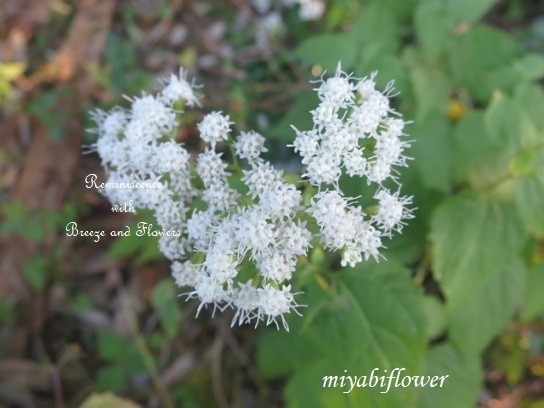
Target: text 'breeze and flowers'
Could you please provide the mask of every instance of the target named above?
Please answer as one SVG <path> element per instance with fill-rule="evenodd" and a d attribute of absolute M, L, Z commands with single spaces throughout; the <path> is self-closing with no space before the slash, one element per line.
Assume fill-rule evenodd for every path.
<path fill-rule="evenodd" d="M 102 193 L 114 204 L 133 202 L 135 207 L 152 210 L 161 229 L 182 231 L 179 236 L 166 234 L 160 237 L 159 246 L 163 254 L 172 261 L 172 274 L 178 286 L 193 288 L 185 294 L 200 301 L 199 310 L 211 305 L 213 312 L 231 307 L 235 309 L 233 324 L 256 323 L 281 324 L 288 329 L 284 315 L 300 308 L 289 284 L 300 258 L 307 256 L 310 248 L 317 245 L 340 253 L 342 266 L 353 266 L 371 257 L 379 259 L 384 238 L 391 237 L 392 231 L 401 231 L 405 220 L 413 217 L 407 206 L 411 204 L 411 197 L 403 197 L 383 186 L 388 178 L 396 182 L 396 167 L 408 165 L 403 152 L 409 145 L 403 130 L 406 123 L 390 104 L 393 88 L 392 81 L 382 93 L 375 88 L 374 76 L 357 79 L 343 72 L 339 66 L 334 76 L 318 81 L 317 93 L 321 103 L 311 112 L 314 124 L 312 129 L 298 130 L 291 146 L 301 157 L 304 168 L 303 179 L 296 184 L 289 183 L 283 172 L 261 156 L 267 151 L 264 137 L 253 131 L 241 132 L 234 137 L 230 117 L 221 112 L 208 113 L 198 125 L 200 137 L 207 147 L 193 160 L 186 149 L 172 138 L 180 124 L 182 106 L 192 108 L 199 105 L 196 86 L 186 79 L 186 72 L 180 70 L 180 76 L 171 75 L 157 94 L 130 98 L 131 108 L 127 110 L 117 107 L 107 112 L 96 110 L 93 114 L 98 138 L 94 146 L 100 157 L 109 181 L 132 183 L 161 183 L 161 189 L 101 189 Z M 346 197 L 339 186 L 342 175 L 366 179 L 367 184 L 376 186 L 373 210 L 362 211 L 358 197 Z M 312 195 L 303 200 L 303 193 Z"/>

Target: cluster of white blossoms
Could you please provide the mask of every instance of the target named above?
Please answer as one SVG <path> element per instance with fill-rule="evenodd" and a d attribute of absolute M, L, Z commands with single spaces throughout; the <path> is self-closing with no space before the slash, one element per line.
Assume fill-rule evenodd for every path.
<path fill-rule="evenodd" d="M 259 323 L 287 326 L 285 315 L 302 307 L 296 301 L 290 282 L 299 262 L 318 241 L 310 231 L 310 224 L 314 225 L 325 248 L 342 253 L 342 265 L 352 266 L 370 257 L 378 258 L 383 236 L 402 229 L 404 219 L 413 217 L 406 206 L 411 204 L 411 197 L 402 197 L 382 187 L 382 183 L 394 173 L 393 166 L 407 165 L 402 152 L 409 144 L 401 140 L 404 123 L 389 105 L 389 95 L 376 91 L 373 77 L 355 80 L 339 69 L 334 77 L 322 81 L 317 91 L 322 103 L 312 112 L 315 126 L 310 131 L 298 131 L 293 145 L 306 167 L 306 192 L 313 195 L 305 207 L 301 187 L 288 183 L 282 172 L 261 156 L 266 152 L 264 136 L 252 131 L 232 135 L 232 120 L 221 112 L 211 112 L 197 125 L 205 149 L 193 159 L 187 150 L 172 138 L 179 126 L 180 107 L 199 105 L 194 84 L 188 82 L 184 70 L 178 76 L 172 75 L 157 94 L 128 99 L 133 104 L 129 110 L 116 107 L 108 112 L 98 111 L 93 114 L 98 138 L 94 146 L 101 158 L 109 182 L 161 183 L 161 189 L 107 189 L 101 190 L 112 203 L 121 205 L 132 200 L 135 206 L 152 210 L 162 231 L 177 231 L 176 235 L 163 233 L 158 243 L 161 251 L 172 261 L 172 274 L 178 286 L 192 288 L 185 294 L 200 301 L 198 312 L 209 305 L 213 312 L 231 307 L 235 310 L 232 324 Z M 357 204 L 357 199 L 344 197 L 339 187 L 339 179 L 344 174 L 363 177 L 379 186 L 374 197 L 378 208 L 370 216 Z M 230 145 L 230 160 L 225 160 L 223 145 Z"/>
<path fill-rule="evenodd" d="M 393 82 L 389 83 L 384 93 L 376 89 L 375 74 L 361 79 L 354 78 L 342 71 L 339 65 L 334 76 L 318 81 L 320 85 L 316 90 L 321 103 L 311 112 L 314 125 L 311 130 L 300 131 L 295 128 L 297 136 L 292 146 L 300 155 L 306 171 L 304 175 L 311 184 L 319 188 L 319 193 L 314 196 L 309 211 L 315 219 L 321 230 L 321 241 L 325 247 L 334 251 L 342 251 L 342 266 L 354 265 L 371 257 L 378 259 L 383 237 L 390 237 L 392 230 L 401 231 L 405 220 L 414 217 L 406 206 L 412 203 L 411 197 L 400 197 L 398 192 L 393 193 L 383 186 L 389 178 L 396 182 L 396 166 L 406 166 L 408 158 L 402 153 L 411 144 L 404 140 L 403 130 L 406 123 L 391 106 L 389 99 L 393 91 Z M 344 175 L 366 178 L 368 184 L 374 183 L 378 187 L 374 197 L 378 202 L 376 214 L 366 215 L 355 198 L 344 197 L 339 185 L 340 178 Z"/>
<path fill-rule="evenodd" d="M 304 21 L 317 20 L 322 17 L 327 6 L 323 0 L 282 0 L 277 2 L 284 6 L 291 8 L 297 5 L 299 6 L 298 12 L 300 19 Z M 252 4 L 258 13 L 263 14 L 270 12 L 274 7 L 274 0 L 252 0 Z"/>

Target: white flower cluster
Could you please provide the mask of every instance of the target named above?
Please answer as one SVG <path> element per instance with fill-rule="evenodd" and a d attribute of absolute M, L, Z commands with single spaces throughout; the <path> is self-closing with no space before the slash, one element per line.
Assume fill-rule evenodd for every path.
<path fill-rule="evenodd" d="M 326 6 L 324 0 L 283 0 L 279 3 L 287 7 L 292 7 L 299 4 L 299 16 L 302 21 L 317 20 L 324 14 Z M 261 14 L 265 14 L 273 7 L 273 0 L 252 0 L 252 3 L 257 12 Z"/>
<path fill-rule="evenodd" d="M 307 255 L 313 239 L 309 223 L 319 229 L 322 243 L 328 249 L 342 252 L 342 265 L 352 266 L 370 257 L 378 258 L 383 236 L 402 229 L 404 219 L 412 217 L 407 207 L 412 199 L 393 193 L 380 186 L 392 173 L 391 166 L 407 164 L 401 151 L 409 144 L 401 140 L 404 121 L 389 116 L 395 113 L 389 105 L 388 95 L 375 91 L 373 77 L 355 82 L 338 68 L 335 77 L 322 81 L 317 91 L 322 103 L 312 112 L 315 124 L 311 131 L 298 132 L 293 147 L 301 154 L 309 183 L 319 187 L 307 208 L 303 203 L 302 192 L 284 179 L 283 174 L 261 156 L 266 150 L 264 137 L 253 131 L 243 132 L 232 138 L 230 117 L 218 111 L 207 114 L 198 125 L 200 136 L 206 147 L 193 161 L 187 150 L 171 138 L 178 125 L 176 107 L 198 105 L 194 84 L 187 82 L 184 70 L 177 76 L 172 75 L 158 94 L 129 99 L 133 103 L 130 110 L 115 108 L 109 112 L 98 111 L 94 115 L 99 136 L 95 146 L 110 181 L 153 181 L 163 183 L 164 189 L 103 190 L 110 201 L 121 204 L 132 200 L 135 206 L 152 209 L 163 230 L 177 230 L 180 234 L 163 234 L 159 242 L 160 249 L 172 262 L 172 273 L 177 285 L 193 287 L 186 295 L 200 300 L 198 311 L 209 305 L 214 311 L 234 307 L 233 325 L 254 322 L 287 326 L 284 315 L 299 308 L 290 284 L 299 257 Z M 339 187 L 339 178 L 344 173 L 365 177 L 379 185 L 375 198 L 378 210 L 372 215 L 365 214 L 354 198 L 345 198 Z M 231 165 L 223 159 L 222 144 L 230 145 L 233 158 Z M 239 160 L 248 164 L 246 169 L 238 167 Z"/>
<path fill-rule="evenodd" d="M 256 21 L 255 32 L 256 44 L 266 49 L 270 44 L 270 39 L 283 36 L 288 29 L 283 19 L 282 12 L 285 8 L 292 8 L 297 7 L 299 18 L 303 21 L 312 21 L 319 20 L 324 14 L 326 10 L 326 3 L 322 0 L 251 0 L 252 6 L 259 15 Z"/>
<path fill-rule="evenodd" d="M 311 112 L 314 124 L 312 130 L 302 131 L 295 129 L 297 136 L 292 146 L 299 153 L 306 168 L 305 176 L 311 184 L 319 187 L 319 193 L 313 198 L 310 212 L 321 229 L 321 240 L 326 248 L 343 251 L 342 266 L 354 265 L 371 257 L 378 258 L 383 236 L 390 236 L 392 230 L 402 231 L 403 219 L 414 217 L 405 206 L 411 204 L 411 197 L 400 197 L 383 187 L 383 183 L 390 178 L 396 181 L 394 166 L 406 166 L 407 157 L 403 155 L 404 149 L 410 146 L 409 142 L 402 140 L 405 123 L 390 105 L 389 97 L 393 91 L 393 82 L 389 83 L 384 93 L 377 90 L 373 75 L 362 79 L 355 79 L 343 72 L 339 64 L 335 76 L 319 81 L 320 85 L 316 90 L 321 103 Z M 344 197 L 339 186 L 339 179 L 343 175 L 365 177 L 368 183 L 375 183 L 379 186 L 374 198 L 379 201 L 377 214 L 367 217 L 360 206 L 353 205 L 356 199 Z"/>

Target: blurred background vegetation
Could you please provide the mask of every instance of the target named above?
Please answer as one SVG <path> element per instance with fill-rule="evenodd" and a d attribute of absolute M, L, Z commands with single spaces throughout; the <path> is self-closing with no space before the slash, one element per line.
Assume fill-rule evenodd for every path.
<path fill-rule="evenodd" d="M 301 21 L 298 8 L 272 1 L 94 0 L 1 0 L 0 13 L 0 407 L 281 407 L 345 407 L 544 407 L 544 76 L 544 3 L 536 0 L 329 0 L 320 19 Z M 408 127 L 413 142 L 411 167 L 402 172 L 403 193 L 413 195 L 417 210 L 404 234 L 387 243 L 386 261 L 322 277 L 334 290 L 327 294 L 312 274 L 311 264 L 326 264 L 332 272 L 339 269 L 338 260 L 314 251 L 309 263 L 303 264 L 297 284 L 307 293 L 299 301 L 309 305 L 301 319 L 292 319 L 290 334 L 263 327 L 229 328 L 231 315 L 194 317 L 196 305 L 179 296 L 154 238 L 133 237 L 93 239 L 67 237 L 63 229 L 72 220 L 86 229 L 112 231 L 150 217 L 143 212 L 136 217 L 111 212 L 109 203 L 95 191 L 84 188 L 84 176 L 102 171 L 96 154 L 84 154 L 95 136 L 89 133 L 89 109 L 123 104 L 122 96 L 153 90 L 159 79 L 183 66 L 203 87 L 203 110 L 189 110 L 177 139 L 195 153 L 200 148 L 195 124 L 207 110 L 227 111 L 242 130 L 254 129 L 269 137 L 270 158 L 278 165 L 297 170 L 298 164 L 285 144 L 294 139 L 291 123 L 304 130 L 312 125 L 309 112 L 317 103 L 308 81 L 336 68 L 337 62 L 360 78 L 377 70 L 381 88 L 392 78 L 401 94 L 395 98 L 396 109 L 414 123 Z M 346 394 L 321 388 L 321 376 L 349 371 L 363 376 L 374 368 L 401 367 L 417 372 L 450 374 L 449 387 L 439 390 L 398 390 L 386 395 L 370 390 Z M 366 187 L 344 179 L 349 193 L 365 195 Z"/>

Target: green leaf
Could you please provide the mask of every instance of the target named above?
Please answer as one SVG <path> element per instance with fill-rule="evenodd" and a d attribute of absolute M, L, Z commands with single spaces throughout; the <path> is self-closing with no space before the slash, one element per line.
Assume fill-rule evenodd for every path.
<path fill-rule="evenodd" d="M 418 4 L 420 0 L 405 0 L 401 1 L 395 0 L 372 0 L 376 3 L 383 5 L 394 14 L 397 20 L 408 20 L 412 15 L 414 10 Z"/>
<path fill-rule="evenodd" d="M 526 240 L 526 233 L 521 227 L 521 223 L 513 206 L 495 201 L 475 194 L 463 194 L 445 200 L 436 210 L 432 220 L 430 237 L 434 246 L 433 271 L 448 301 L 455 305 L 469 300 L 473 291 L 476 291 L 499 273 L 504 273 L 503 268 L 516 259 Z"/>
<path fill-rule="evenodd" d="M 43 289 L 47 280 L 47 271 L 48 263 L 45 257 L 35 257 L 26 262 L 24 266 L 23 271 L 25 277 L 28 281 L 34 290 L 39 290 Z"/>
<path fill-rule="evenodd" d="M 415 141 L 410 152 L 414 158 L 414 164 L 418 169 L 424 185 L 442 192 L 449 192 L 451 188 L 452 172 L 452 163 L 450 131 L 449 125 L 444 117 L 437 115 L 433 115 L 424 120 L 415 124 L 411 134 Z"/>
<path fill-rule="evenodd" d="M 448 8 L 446 2 L 431 0 L 433 1 L 421 1 L 415 12 L 414 21 L 414 26 L 416 34 L 424 49 L 430 54 L 436 54 L 441 53 L 444 49 L 444 45 L 452 33 L 456 22 L 455 18 Z"/>
<path fill-rule="evenodd" d="M 374 2 L 362 9 L 359 15 L 354 21 L 346 39 L 349 42 L 356 45 L 356 49 L 359 58 L 353 62 L 362 67 L 385 54 L 391 54 L 396 52 L 399 46 L 398 24 L 394 15 L 391 9 L 380 2 Z M 368 73 L 368 68 L 363 70 Z"/>
<path fill-rule="evenodd" d="M 535 143 L 538 138 L 536 129 L 530 118 L 516 101 L 497 91 L 493 96 L 492 100 L 485 113 L 485 124 L 487 136 L 493 145 L 503 148 L 518 149 Z"/>
<path fill-rule="evenodd" d="M 450 69 L 456 82 L 461 86 L 466 88 L 473 99 L 480 102 L 487 102 L 498 85 L 488 75 L 494 70 L 508 65 L 522 53 L 520 46 L 512 37 L 505 33 L 496 29 L 481 25 L 476 25 L 463 34 L 452 38 L 448 46 L 447 58 L 449 62 Z M 502 80 L 500 74 L 497 79 Z"/>
<path fill-rule="evenodd" d="M 516 202 L 518 210 L 526 228 L 539 239 L 544 238 L 544 176 L 539 177 L 534 176 L 530 177 L 521 177 L 516 180 Z"/>
<path fill-rule="evenodd" d="M 482 372 L 477 359 L 471 359 L 465 360 L 448 344 L 444 344 L 430 349 L 426 356 L 423 371 L 424 375 L 448 375 L 449 377 L 444 380 L 443 387 L 437 387 L 433 388 L 429 387 L 422 388 L 420 392 L 420 400 L 417 406 L 420 408 L 435 408 L 438 400 L 440 408 L 447 408 L 470 407 L 475 406 L 482 379 Z"/>
<path fill-rule="evenodd" d="M 35 217 L 32 217 L 26 207 L 20 202 L 15 202 L 4 204 L 2 209 L 3 221 L 0 225 L 0 234 L 5 235 L 11 233 L 15 233 L 25 237 L 36 243 L 40 242 L 43 239 L 45 230 Z"/>
<path fill-rule="evenodd" d="M 8 62 L 4 63 L 0 63 L 0 103 L 12 93 L 13 88 L 11 82 L 17 78 L 23 73 L 25 69 L 25 65 L 21 63 L 17 62 Z"/>
<path fill-rule="evenodd" d="M 529 116 L 530 120 L 534 123 L 537 128 L 542 129 L 544 126 L 544 91 L 541 86 L 533 83 L 521 82 L 515 90 L 514 95 L 515 100 L 522 108 L 525 113 Z"/>
<path fill-rule="evenodd" d="M 471 111 L 457 123 L 454 129 L 453 136 L 453 146 L 454 158 L 453 162 L 455 175 L 455 178 L 460 181 L 467 180 L 471 169 L 481 158 L 484 154 L 489 152 L 494 149 L 486 135 L 484 123 L 484 113 L 481 111 Z"/>
<path fill-rule="evenodd" d="M 356 70 L 356 75 L 367 75 L 378 70 L 378 74 L 375 78 L 377 89 L 385 89 L 388 83 L 394 78 L 395 83 L 395 89 L 402 94 L 408 92 L 409 87 L 408 78 L 406 71 L 398 57 L 393 54 L 381 54 L 369 61 L 363 61 L 363 63 L 359 64 Z M 405 99 L 400 96 L 400 103 Z"/>
<path fill-rule="evenodd" d="M 315 109 L 319 103 L 319 100 L 315 92 L 307 92 L 299 95 L 294 102 L 284 117 L 269 131 L 269 135 L 274 138 L 288 143 L 292 143 L 296 136 L 296 131 L 290 126 L 292 125 L 301 131 L 311 129 L 313 125 L 312 117 L 310 111 Z"/>
<path fill-rule="evenodd" d="M 437 298 L 433 296 L 428 295 L 424 297 L 424 309 L 426 317 L 426 330 L 427 338 L 431 340 L 441 334 L 445 329 L 446 322 L 445 317 L 444 305 Z"/>
<path fill-rule="evenodd" d="M 119 391 L 124 388 L 129 377 L 129 373 L 127 373 L 124 367 L 120 365 L 116 364 L 112 364 L 102 368 L 98 371 L 96 381 L 96 386 L 99 391 Z"/>
<path fill-rule="evenodd" d="M 535 80 L 541 79 L 544 75 L 544 56 L 534 53 L 529 53 L 514 62 L 514 66 L 515 70 L 519 72 L 523 78 L 530 81 Z"/>
<path fill-rule="evenodd" d="M 162 326 L 169 337 L 173 337 L 178 334 L 181 322 L 181 311 L 177 299 L 174 282 L 169 278 L 167 278 L 162 280 L 154 287 L 151 300 L 153 307 L 159 312 Z"/>
<path fill-rule="evenodd" d="M 339 62 L 341 62 L 343 69 L 348 69 L 354 66 L 358 46 L 356 42 L 352 41 L 346 34 L 322 34 L 313 36 L 304 41 L 294 52 L 294 56 L 311 65 L 319 65 L 325 70 L 334 72 Z"/>
<path fill-rule="evenodd" d="M 120 398 L 111 393 L 94 393 L 87 397 L 80 407 L 81 408 L 138 408 L 141 406 L 136 404 L 129 400 Z"/>
<path fill-rule="evenodd" d="M 20 76 L 24 72 L 25 68 L 25 64 L 18 62 L 2 62 L 0 65 L 0 81 L 5 81 L 7 82 L 12 81 Z"/>
<path fill-rule="evenodd" d="M 544 292 L 544 263 L 541 263 L 530 268 L 529 268 L 527 276 L 527 282 L 521 315 L 523 320 L 528 321 L 532 320 L 544 314 L 544 296 L 542 295 Z"/>
<path fill-rule="evenodd" d="M 102 358 L 113 361 L 122 361 L 126 358 L 128 351 L 129 340 L 124 338 L 115 332 L 111 330 L 106 329 L 99 332 L 98 337 L 98 349 L 100 354 Z"/>
<path fill-rule="evenodd" d="M 489 274 L 486 281 L 480 281 L 473 283 L 471 287 L 465 290 L 471 295 L 460 298 L 451 298 L 447 304 L 447 311 L 449 323 L 449 332 L 451 340 L 466 356 L 475 356 L 481 352 L 488 343 L 506 324 L 514 311 L 521 301 L 525 284 L 526 272 L 524 265 L 519 259 L 507 265 L 499 265 L 493 274 Z"/>
<path fill-rule="evenodd" d="M 498 0 L 457 0 L 453 1 L 447 1 L 448 6 L 453 14 L 459 22 L 471 23 L 479 20 L 490 10 L 497 1 Z"/>
<path fill-rule="evenodd" d="M 448 79 L 442 71 L 438 69 L 421 65 L 413 69 L 410 76 L 417 105 L 416 112 L 416 123 L 424 120 L 432 113 L 441 113 L 444 117 L 448 105 L 450 90 Z"/>
<path fill-rule="evenodd" d="M 524 149 L 516 151 L 514 155 L 511 158 L 509 164 L 509 172 L 512 176 L 516 177 L 525 176 L 529 176 L 534 175 L 534 171 L 536 155 L 535 149 L 533 147 L 529 147 Z"/>
<path fill-rule="evenodd" d="M 275 379 L 287 376 L 292 371 L 294 363 L 297 359 L 297 353 L 304 350 L 299 350 L 299 345 L 305 343 L 302 341 L 293 341 L 292 334 L 281 331 L 273 331 L 267 330 L 262 333 L 257 350 L 257 363 L 259 368 L 259 372 L 267 379 Z M 289 330 L 293 331 L 293 327 Z"/>
<path fill-rule="evenodd" d="M 144 210 L 138 210 L 138 221 L 132 224 L 129 229 L 123 228 L 120 232 L 125 233 L 130 230 L 129 235 L 122 235 L 118 236 L 108 250 L 108 257 L 120 259 L 136 255 L 136 261 L 141 264 L 152 261 L 165 258 L 160 251 L 158 245 L 159 237 L 146 234 L 139 236 L 137 234 L 139 222 L 144 222 L 155 225 L 156 223 L 150 211 Z"/>
<path fill-rule="evenodd" d="M 287 387 L 286 396 L 289 407 L 321 406 L 326 407 L 355 406 L 360 407 L 377 407 L 408 406 L 415 400 L 415 388 L 396 388 L 383 395 L 378 388 L 355 388 L 349 393 L 343 393 L 344 389 L 322 387 L 323 377 L 331 375 L 369 375 L 377 366 L 381 370 L 390 370 L 396 367 L 404 367 L 409 372 L 418 372 L 422 361 L 425 342 L 425 321 L 422 309 L 422 299 L 420 290 L 413 282 L 408 271 L 391 262 L 376 264 L 371 261 L 356 269 L 348 269 L 331 276 L 332 292 L 326 293 L 317 285 L 310 287 L 306 299 L 308 303 L 308 314 L 304 320 L 304 326 L 291 334 L 297 343 L 307 343 L 308 348 L 317 349 L 310 355 L 297 355 L 294 364 L 294 374 Z"/>

